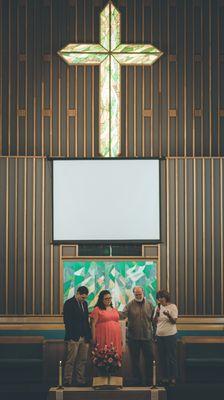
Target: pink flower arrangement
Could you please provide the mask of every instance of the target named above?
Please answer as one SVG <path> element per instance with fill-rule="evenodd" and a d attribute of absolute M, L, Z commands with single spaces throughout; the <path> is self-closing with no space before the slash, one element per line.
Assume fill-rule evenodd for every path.
<path fill-rule="evenodd" d="M 110 346 L 105 345 L 104 348 L 99 348 L 99 345 L 96 345 L 94 349 L 92 351 L 92 360 L 94 365 L 102 371 L 107 374 L 111 374 L 117 370 L 117 368 L 121 367 L 121 360 L 115 348 L 111 342 Z"/>

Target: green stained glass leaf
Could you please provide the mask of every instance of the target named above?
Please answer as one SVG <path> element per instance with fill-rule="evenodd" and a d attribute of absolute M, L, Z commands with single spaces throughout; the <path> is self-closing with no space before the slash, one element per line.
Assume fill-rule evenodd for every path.
<path fill-rule="evenodd" d="M 122 65 L 151 65 L 160 57 L 160 53 L 159 55 L 155 54 L 130 54 L 127 53 L 123 54 L 113 54 L 113 57 Z"/>
<path fill-rule="evenodd" d="M 120 86 L 121 88 L 120 66 L 118 62 L 111 56 L 111 97 L 110 101 L 111 113 L 111 127 L 110 138 L 111 156 L 117 156 L 120 152 L 120 127 L 121 123 L 120 118 L 121 120 L 120 111 Z"/>
<path fill-rule="evenodd" d="M 110 47 L 110 8 L 109 3 L 102 11 L 100 14 L 100 43 L 103 47 L 109 51 Z"/>
<path fill-rule="evenodd" d="M 108 58 L 100 65 L 100 79 L 99 86 L 100 84 L 99 113 L 100 135 L 99 153 L 105 157 L 110 157 L 110 57 L 106 57 Z"/>
<path fill-rule="evenodd" d="M 72 65 L 98 65 L 102 62 L 104 61 L 107 56 L 106 54 L 102 54 L 98 53 L 99 54 L 84 53 L 80 54 L 74 53 L 62 53 L 61 56 L 66 62 L 67 64 Z"/>
<path fill-rule="evenodd" d="M 152 45 L 148 44 L 121 44 L 113 51 L 116 53 L 137 53 L 156 54 L 162 54 L 161 51 Z"/>
<path fill-rule="evenodd" d="M 113 4 L 111 6 L 111 50 L 115 49 L 120 43 L 120 12 L 115 8 Z"/>
<path fill-rule="evenodd" d="M 82 44 L 76 43 L 74 44 L 69 44 L 65 47 L 59 51 L 59 53 L 60 55 L 64 53 L 81 53 L 85 52 L 90 53 L 104 53 L 106 52 L 104 48 L 99 44 Z"/>

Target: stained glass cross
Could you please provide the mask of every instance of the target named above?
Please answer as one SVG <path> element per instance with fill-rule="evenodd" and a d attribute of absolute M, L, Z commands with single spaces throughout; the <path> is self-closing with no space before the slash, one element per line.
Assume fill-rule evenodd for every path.
<path fill-rule="evenodd" d="M 100 44 L 69 44 L 57 53 L 70 65 L 99 65 L 100 70 L 99 77 L 99 153 L 104 157 L 115 157 L 119 155 L 121 143 L 120 127 L 121 123 L 120 107 L 121 97 L 121 65 L 152 65 L 163 53 L 151 44 L 121 44 L 120 35 L 120 13 L 116 8 L 110 0 L 100 14 Z"/>

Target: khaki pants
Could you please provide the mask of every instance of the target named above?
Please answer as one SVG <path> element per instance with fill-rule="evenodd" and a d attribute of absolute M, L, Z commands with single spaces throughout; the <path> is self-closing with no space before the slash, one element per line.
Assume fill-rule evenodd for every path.
<path fill-rule="evenodd" d="M 85 370 L 87 359 L 89 344 L 85 342 L 84 338 L 80 338 L 79 341 L 70 340 L 66 342 L 66 349 L 67 351 L 65 364 L 64 369 L 64 384 L 71 384 L 73 377 L 73 372 L 75 375 L 76 383 L 85 383 Z"/>

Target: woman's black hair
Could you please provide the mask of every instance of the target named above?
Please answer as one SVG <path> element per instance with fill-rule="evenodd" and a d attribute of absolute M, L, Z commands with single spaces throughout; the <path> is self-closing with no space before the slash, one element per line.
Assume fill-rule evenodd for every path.
<path fill-rule="evenodd" d="M 168 303 L 169 301 L 170 303 L 170 293 L 168 291 L 164 290 L 159 290 L 156 295 L 156 299 L 162 298 L 164 297 Z"/>
<path fill-rule="evenodd" d="M 103 302 L 104 296 L 108 294 L 111 295 L 110 291 L 106 290 L 102 290 L 99 294 L 97 302 L 95 306 L 96 307 L 98 307 L 103 310 L 103 309 L 107 309 L 106 308 Z M 110 307 L 113 307 L 112 302 L 110 303 Z"/>

